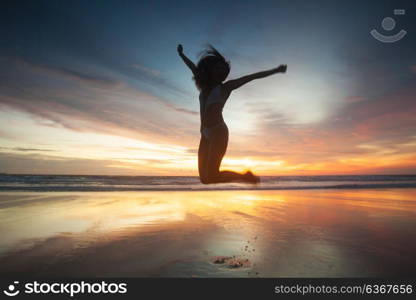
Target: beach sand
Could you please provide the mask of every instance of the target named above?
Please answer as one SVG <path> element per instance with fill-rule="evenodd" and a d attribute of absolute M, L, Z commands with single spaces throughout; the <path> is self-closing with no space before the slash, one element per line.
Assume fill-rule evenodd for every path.
<path fill-rule="evenodd" d="M 416 276 L 416 264 L 414 257 L 416 250 L 416 189 L 349 190 L 235 191 L 186 191 L 114 192 L 0 192 L 0 276 L 97 277 L 343 277 Z"/>

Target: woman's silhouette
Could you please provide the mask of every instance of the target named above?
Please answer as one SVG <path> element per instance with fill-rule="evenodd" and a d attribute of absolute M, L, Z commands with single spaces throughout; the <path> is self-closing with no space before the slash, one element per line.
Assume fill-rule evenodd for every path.
<path fill-rule="evenodd" d="M 219 171 L 220 165 L 228 144 L 228 129 L 223 119 L 222 112 L 223 106 L 233 90 L 255 79 L 263 78 L 276 73 L 282 73 L 286 72 L 287 65 L 281 65 L 278 67 L 270 70 L 259 72 L 236 79 L 224 82 L 230 71 L 230 64 L 213 46 L 208 45 L 209 49 L 204 51 L 197 65 L 196 65 L 183 54 L 183 47 L 179 44 L 177 48 L 178 53 L 193 73 L 193 79 L 199 91 L 201 127 L 200 128 L 201 136 L 198 153 L 198 165 L 200 181 L 204 184 L 243 181 L 241 182 L 258 183 L 260 179 L 250 171 L 243 174 L 231 171 Z"/>

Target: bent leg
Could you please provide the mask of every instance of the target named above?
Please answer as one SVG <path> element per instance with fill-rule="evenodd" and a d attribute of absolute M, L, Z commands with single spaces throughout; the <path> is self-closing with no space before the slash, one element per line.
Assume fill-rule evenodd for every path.
<path fill-rule="evenodd" d="M 206 166 L 208 173 L 208 183 L 220 183 L 240 181 L 254 182 L 258 182 L 258 180 L 255 180 L 255 176 L 250 172 L 243 174 L 231 171 L 219 171 L 222 159 L 225 154 L 227 148 L 228 142 L 228 130 L 226 126 L 214 131 L 209 141 L 209 147 L 208 156 L 206 162 Z"/>

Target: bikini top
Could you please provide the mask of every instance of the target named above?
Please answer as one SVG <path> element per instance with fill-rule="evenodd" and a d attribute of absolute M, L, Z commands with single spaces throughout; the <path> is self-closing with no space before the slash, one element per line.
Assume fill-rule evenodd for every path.
<path fill-rule="evenodd" d="M 205 100 L 202 96 L 201 92 L 199 96 L 200 105 L 200 109 L 201 125 L 208 111 L 209 106 L 215 103 L 221 103 L 221 109 L 222 109 L 227 99 L 223 94 L 221 90 L 222 85 L 220 84 L 215 87 L 209 92 L 208 97 L 207 96 Z"/>

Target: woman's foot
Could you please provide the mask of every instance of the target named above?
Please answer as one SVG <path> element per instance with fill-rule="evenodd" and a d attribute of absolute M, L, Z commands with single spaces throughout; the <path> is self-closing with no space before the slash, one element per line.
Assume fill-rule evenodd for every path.
<path fill-rule="evenodd" d="M 244 180 L 247 182 L 251 183 L 256 184 L 260 182 L 260 178 L 259 177 L 254 175 L 251 171 L 247 171 L 243 176 L 244 176 Z"/>

